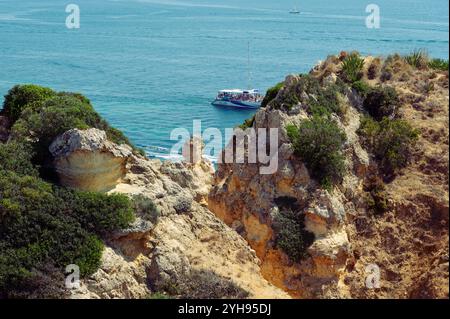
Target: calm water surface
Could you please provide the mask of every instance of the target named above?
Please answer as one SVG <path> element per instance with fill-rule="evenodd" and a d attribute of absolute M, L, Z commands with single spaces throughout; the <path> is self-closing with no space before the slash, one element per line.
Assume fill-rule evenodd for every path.
<path fill-rule="evenodd" d="M 16 83 L 35 83 L 61 90 L 82 92 L 92 100 L 96 109 L 112 124 L 125 132 L 135 144 L 146 149 L 150 155 L 166 159 L 174 142 L 170 140 L 170 132 L 177 127 L 192 128 L 193 119 L 201 119 L 203 127 L 233 127 L 252 115 L 255 111 L 217 108 L 209 105 L 217 91 L 226 88 L 241 88 L 247 86 L 247 42 L 251 42 L 251 55 L 252 85 L 262 91 L 283 79 L 289 73 L 307 72 L 314 63 L 332 53 L 355 49 L 364 54 L 384 55 L 393 52 L 406 53 L 417 48 L 426 48 L 432 56 L 448 59 L 448 39 L 449 29 L 448 2 L 444 0 L 376 0 L 381 9 L 381 29 L 369 29 L 365 27 L 365 6 L 371 2 L 358 0 L 329 1 L 305 0 L 298 2 L 294 0 L 228 0 L 182 0 L 178 1 L 150 0 L 72 0 L 81 8 L 81 30 L 69 30 L 65 28 L 67 0 L 0 0 L 0 94 L 4 95 Z M 301 15 L 291 15 L 287 12 L 295 5 L 301 10 Z"/>

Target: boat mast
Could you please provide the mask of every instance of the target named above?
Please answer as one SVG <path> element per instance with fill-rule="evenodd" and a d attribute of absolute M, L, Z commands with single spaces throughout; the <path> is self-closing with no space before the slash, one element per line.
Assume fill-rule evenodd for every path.
<path fill-rule="evenodd" d="M 250 41 L 248 41 L 248 88 L 250 91 L 251 87 L 251 77 L 250 60 Z"/>

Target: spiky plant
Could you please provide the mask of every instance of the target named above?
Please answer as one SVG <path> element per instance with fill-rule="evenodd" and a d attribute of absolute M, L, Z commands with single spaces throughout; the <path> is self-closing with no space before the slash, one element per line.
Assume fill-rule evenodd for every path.
<path fill-rule="evenodd" d="M 362 75 L 362 71 L 364 66 L 364 59 L 360 57 L 358 53 L 353 53 L 349 55 L 348 55 L 343 62 L 342 66 L 342 70 L 345 80 L 351 83 L 355 82 L 361 79 Z"/>
<path fill-rule="evenodd" d="M 416 49 L 408 55 L 405 56 L 404 59 L 407 63 L 416 68 L 421 69 L 426 68 L 428 65 L 429 59 L 427 51 L 424 49 Z"/>

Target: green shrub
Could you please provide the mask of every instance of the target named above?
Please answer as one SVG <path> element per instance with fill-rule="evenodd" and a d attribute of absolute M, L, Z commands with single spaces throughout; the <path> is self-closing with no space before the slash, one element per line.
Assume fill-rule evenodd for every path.
<path fill-rule="evenodd" d="M 405 167 L 409 162 L 413 147 L 419 136 L 419 131 L 411 127 L 406 121 L 397 119 L 393 120 L 386 118 L 379 122 L 375 121 L 369 117 L 362 118 L 359 134 L 363 137 L 364 141 L 379 162 L 381 168 L 385 174 L 390 175 L 396 174 L 400 169 Z"/>
<path fill-rule="evenodd" d="M 25 143 L 10 142 L 5 144 L 0 143 L 0 170 L 11 171 L 15 172 L 19 175 L 27 175 L 38 176 L 38 171 L 31 162 L 33 156 L 33 152 L 32 148 L 29 144 Z"/>
<path fill-rule="evenodd" d="M 23 110 L 22 114 L 12 128 L 11 133 L 12 139 L 20 142 L 31 140 L 33 144 L 35 155 L 34 164 L 41 165 L 52 158 L 48 149 L 53 140 L 58 136 L 67 131 L 74 128 L 83 129 L 94 127 L 106 132 L 108 139 L 118 144 L 126 144 L 130 145 L 138 152 L 121 131 L 111 127 L 109 125 L 94 109 L 87 98 L 75 93 L 60 93 L 56 96 L 48 99 Z"/>
<path fill-rule="evenodd" d="M 61 188 L 56 188 L 57 195 L 64 200 L 67 213 L 77 220 L 83 228 L 92 233 L 102 236 L 119 229 L 127 228 L 134 220 L 134 212 L 132 202 L 126 195 L 120 194 L 113 194 L 109 195 L 95 192 L 85 192 L 68 190 Z"/>
<path fill-rule="evenodd" d="M 1 295 L 2 293 L 0 289 L 0 298 L 25 299 L 67 299 L 71 295 L 65 286 L 65 277 L 63 272 L 50 264 L 45 264 L 43 265 L 39 265 L 31 271 L 31 275 L 28 279 L 24 279 L 19 287 L 18 286 L 14 286 L 9 289 L 7 294 Z"/>
<path fill-rule="evenodd" d="M 298 262 L 307 255 L 307 248 L 311 245 L 314 240 L 314 235 L 304 229 L 304 214 L 299 213 L 299 210 L 296 204 L 296 200 L 293 202 L 281 203 L 284 199 L 277 198 L 276 201 L 280 211 L 273 216 L 273 227 L 276 235 L 275 242 L 276 246 L 280 249 L 294 262 Z"/>
<path fill-rule="evenodd" d="M 249 293 L 234 283 L 231 279 L 223 277 L 212 271 L 206 270 L 195 270 L 193 269 L 182 281 L 177 284 L 178 297 L 182 299 L 243 299 L 248 297 Z"/>
<path fill-rule="evenodd" d="M 101 119 L 89 104 L 85 104 L 73 97 L 67 96 L 58 96 L 45 101 L 40 108 L 26 109 L 23 113 L 21 117 L 12 128 L 12 137 L 30 138 L 37 141 L 46 149 L 57 136 L 73 128 L 85 129 L 91 127 Z"/>
<path fill-rule="evenodd" d="M 359 80 L 352 83 L 352 89 L 354 89 L 361 97 L 366 98 L 369 93 L 370 91 L 371 93 L 371 87 L 365 82 L 361 80 Z"/>
<path fill-rule="evenodd" d="M 354 52 L 347 56 L 344 60 L 342 64 L 342 73 L 344 78 L 347 82 L 352 83 L 361 79 L 363 75 L 364 59 L 359 56 L 359 54 Z"/>
<path fill-rule="evenodd" d="M 344 112 L 342 111 L 339 99 L 338 94 L 342 94 L 342 87 L 337 84 L 331 84 L 323 88 L 319 91 L 315 99 L 310 99 L 310 103 L 309 114 L 317 116 L 327 116 L 333 113 L 340 115 Z"/>
<path fill-rule="evenodd" d="M 136 215 L 143 218 L 143 219 L 151 221 L 152 223 L 156 223 L 157 220 L 160 215 L 160 212 L 152 200 L 145 196 L 141 195 L 135 195 L 132 199 L 133 204 Z"/>
<path fill-rule="evenodd" d="M 327 118 L 313 117 L 314 118 L 303 121 L 298 128 L 291 125 L 286 128 L 289 137 L 293 145 L 295 154 L 303 160 L 313 178 L 316 178 L 324 187 L 328 188 L 342 179 L 345 171 L 344 157 L 342 152 L 346 137 L 345 133 L 339 128 L 335 122 Z"/>
<path fill-rule="evenodd" d="M 12 124 L 19 118 L 22 112 L 29 104 L 42 102 L 52 97 L 56 94 L 53 90 L 35 85 L 17 85 L 10 89 L 5 98 L 3 106 L 3 111 L 10 120 Z"/>
<path fill-rule="evenodd" d="M 50 185 L 37 177 L 29 176 L 20 176 L 10 171 L 0 171 L 0 294 L 7 294 L 12 288 L 17 292 L 26 289 L 36 280 L 36 270 L 47 265 L 52 265 L 61 271 L 69 264 L 79 265 L 82 276 L 90 275 L 99 268 L 103 245 L 97 235 L 104 235 L 118 229 L 128 227 L 133 219 L 133 213 L 131 202 L 124 195 L 109 195 L 74 191 Z"/>
<path fill-rule="evenodd" d="M 53 192 L 52 186 L 36 177 L 26 176 L 19 176 L 12 172 L 0 171 L 0 294 L 7 294 L 10 288 L 19 289 L 21 285 L 28 284 L 35 274 L 35 270 L 41 266 L 50 264 L 62 268 L 69 264 L 77 264 L 80 268 L 82 275 L 93 273 L 99 265 L 102 248 L 102 243 L 90 233 L 83 229 L 77 220 L 68 214 L 66 203 Z"/>
<path fill-rule="evenodd" d="M 335 84 L 330 84 L 323 86 L 318 79 L 313 76 L 308 74 L 300 76 L 299 81 L 283 95 L 283 100 L 278 101 L 272 106 L 278 109 L 283 107 L 289 110 L 300 102 L 306 107 L 306 111 L 311 115 L 328 116 L 334 113 L 342 116 L 341 104 L 339 98 L 339 94 L 345 94 L 346 86 L 339 78 Z"/>
<path fill-rule="evenodd" d="M 261 107 L 265 107 L 274 99 L 275 99 L 279 91 L 283 88 L 284 84 L 284 82 L 280 82 L 275 86 L 271 88 L 268 89 L 264 98 L 262 102 Z"/>
<path fill-rule="evenodd" d="M 248 128 L 254 127 L 253 126 L 255 120 L 255 116 L 253 116 L 249 119 L 246 119 L 243 124 L 239 125 L 239 128 L 243 129 L 241 130 L 246 130 Z"/>
<path fill-rule="evenodd" d="M 396 91 L 394 88 L 387 86 L 386 87 L 380 86 L 372 88 L 367 92 L 366 97 L 363 103 L 363 106 L 368 112 L 371 116 L 380 121 L 383 117 L 391 117 L 395 116 L 398 108 L 400 104 L 398 96 Z"/>
<path fill-rule="evenodd" d="M 7 97 L 5 113 L 18 114 L 18 120 L 13 124 L 11 141 L 5 144 L 0 144 L 0 298 L 17 297 L 38 297 L 63 295 L 58 278 L 63 277 L 63 269 L 70 264 L 79 265 L 82 277 L 91 274 L 98 269 L 103 248 L 103 244 L 99 237 L 129 226 L 134 219 L 134 208 L 130 200 L 124 195 L 111 195 L 89 192 L 81 192 L 51 185 L 40 178 L 34 164 L 44 163 L 51 159 L 47 148 L 55 137 L 74 127 L 81 128 L 96 127 L 104 130 L 116 141 L 127 141 L 121 132 L 112 128 L 95 112 L 87 98 L 78 93 L 57 93 L 35 86 L 20 86 L 12 89 Z M 150 205 L 145 206 L 141 203 L 144 214 L 155 215 Z M 47 269 L 56 269 L 55 275 L 42 273 Z M 42 285 L 53 285 L 44 289 Z"/>
<path fill-rule="evenodd" d="M 382 180 L 378 177 L 374 175 L 369 177 L 364 184 L 364 189 L 367 193 L 367 203 L 370 210 L 379 216 L 389 210 L 388 197 L 385 186 Z"/>
<path fill-rule="evenodd" d="M 308 94 L 308 101 L 301 100 L 306 105 L 308 114 L 318 116 L 328 116 L 333 113 L 340 115 L 342 114 L 338 95 L 345 93 L 345 84 L 338 79 L 335 84 L 330 84 L 324 87 L 318 79 L 310 75 L 302 75 L 296 86 L 295 91 L 296 96 L 302 96 L 302 92 Z"/>
<path fill-rule="evenodd" d="M 408 55 L 404 56 L 404 60 L 410 65 L 416 68 L 421 69 L 426 68 L 428 65 L 429 60 L 428 53 L 423 49 L 417 49 L 412 52 Z"/>
<path fill-rule="evenodd" d="M 439 59 L 431 59 L 428 64 L 428 65 L 431 69 L 443 71 L 448 71 L 449 69 L 449 60 Z"/>
<path fill-rule="evenodd" d="M 172 298 L 168 295 L 164 293 L 158 292 L 156 292 L 151 294 L 145 299 L 150 299 L 165 300 L 170 299 Z"/>

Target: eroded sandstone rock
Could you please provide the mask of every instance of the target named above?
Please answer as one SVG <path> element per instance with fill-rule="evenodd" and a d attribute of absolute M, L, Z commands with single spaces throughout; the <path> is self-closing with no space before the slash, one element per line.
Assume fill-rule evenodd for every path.
<path fill-rule="evenodd" d="M 183 292 L 178 290 L 188 286 L 192 289 L 202 289 L 207 283 L 188 283 L 189 280 L 204 280 L 208 278 L 236 288 L 250 298 L 289 298 L 288 294 L 271 284 L 262 276 L 258 258 L 243 238 L 206 208 L 203 201 L 211 186 L 212 176 L 212 164 L 204 161 L 196 164 L 162 162 L 132 155 L 126 165 L 127 173 L 120 184 L 110 191 L 124 193 L 130 196 L 139 195 L 147 197 L 154 202 L 160 212 L 160 216 L 155 224 L 150 224 L 139 221 L 126 230 L 113 234 L 103 255 L 101 269 L 92 276 L 83 281 L 81 289 L 73 292 L 73 298 L 144 298 L 155 292 L 164 291 L 176 295 Z M 180 210 L 180 201 L 190 199 L 190 203 Z M 208 292 L 191 292 L 208 298 Z M 208 276 L 194 276 L 199 273 L 204 273 Z M 111 270 L 111 263 L 116 265 Z"/>
<path fill-rule="evenodd" d="M 93 128 L 85 130 L 73 129 L 68 131 L 56 138 L 50 146 L 49 149 L 54 158 L 54 166 L 62 185 L 82 190 L 95 191 L 106 191 L 115 187 L 125 175 L 126 172 L 125 167 L 128 159 L 132 153 L 131 147 L 127 145 L 118 145 L 107 140 L 106 132 Z"/>
<path fill-rule="evenodd" d="M 349 120 L 336 119 L 349 138 L 344 150 L 346 157 L 348 173 L 342 187 L 336 188 L 331 192 L 322 190 L 310 175 L 304 164 L 295 156 L 285 129 L 288 124 L 298 124 L 308 117 L 304 103 L 315 96 L 308 96 L 306 92 L 296 92 L 302 95 L 297 105 L 284 108 L 284 101 L 288 100 L 300 79 L 298 75 L 292 75 L 287 77 L 275 100 L 271 102 L 267 108 L 259 110 L 255 115 L 254 128 L 279 128 L 278 171 L 272 175 L 258 175 L 258 164 L 233 164 L 219 165 L 214 184 L 209 199 L 209 208 L 229 225 L 236 228 L 247 240 L 262 262 L 262 272 L 266 279 L 296 297 L 323 297 L 326 287 L 335 287 L 346 265 L 347 259 L 352 253 L 346 230 L 347 208 L 346 204 L 361 190 L 362 179 L 369 164 L 369 158 L 366 151 L 361 147 L 356 131 L 359 126 L 359 113 L 347 99 L 341 100 L 349 115 Z M 301 261 L 291 260 L 275 246 L 276 234 L 273 224 L 275 215 L 283 208 L 276 203 L 280 198 L 288 198 L 296 202 L 305 220 L 305 229 L 314 235 L 315 240 L 307 250 L 309 257 Z M 326 80 L 324 85 L 335 83 L 335 77 L 331 76 Z M 342 290 L 340 297 L 346 297 L 347 293 Z"/>

